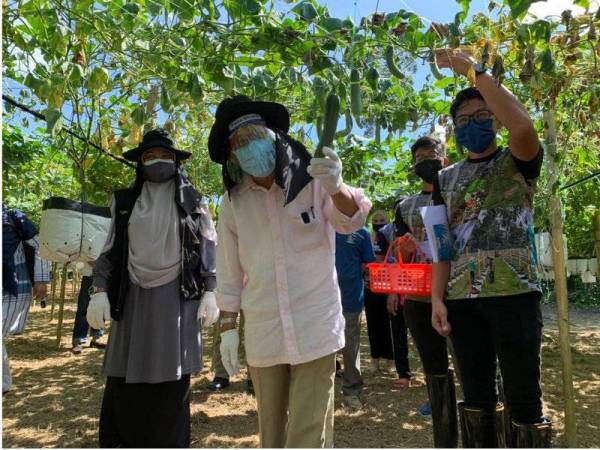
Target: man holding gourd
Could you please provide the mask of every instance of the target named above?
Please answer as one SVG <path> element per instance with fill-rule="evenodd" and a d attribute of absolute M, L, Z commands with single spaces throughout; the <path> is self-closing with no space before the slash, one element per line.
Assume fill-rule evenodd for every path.
<path fill-rule="evenodd" d="M 323 147 L 323 157 L 313 157 L 302 144 L 288 136 L 290 120 L 287 109 L 283 105 L 267 102 L 255 102 L 244 96 L 225 99 L 218 107 L 215 121 L 209 137 L 209 151 L 212 160 L 222 165 L 224 183 L 227 190 L 221 204 L 218 223 L 217 270 L 217 301 L 221 311 L 221 352 L 224 364 L 232 377 L 239 369 L 237 350 L 239 338 L 235 325 L 237 314 L 243 309 L 245 320 L 244 328 L 247 359 L 257 398 L 261 447 L 333 447 L 335 353 L 344 347 L 344 323 L 335 268 L 335 232 L 349 234 L 363 228 L 371 204 L 362 191 L 343 184 L 341 161 L 332 149 Z"/>
<path fill-rule="evenodd" d="M 463 90 L 456 97 L 450 110 L 454 122 L 457 143 L 468 152 L 467 158 L 439 171 L 433 180 L 433 200 L 436 205 L 445 205 L 447 222 L 454 239 L 452 260 L 433 263 L 432 324 L 439 334 L 451 337 L 461 374 L 465 401 L 458 406 L 464 447 L 504 447 L 503 405 L 498 403 L 496 384 L 497 361 L 501 370 L 511 430 L 511 447 L 549 447 L 551 439 L 551 422 L 543 416 L 540 378 L 542 322 L 540 307 L 541 289 L 536 277 L 535 256 L 532 252 L 533 221 L 533 197 L 543 158 L 543 151 L 533 122 L 523 104 L 469 55 L 461 51 L 448 49 L 435 52 L 439 68 L 451 68 L 455 73 L 469 78 L 474 87 Z M 471 287 L 467 271 L 470 254 L 483 259 L 494 256 L 494 283 L 489 282 L 485 266 Z M 508 148 L 498 148 L 495 134 L 504 126 L 509 134 Z"/>

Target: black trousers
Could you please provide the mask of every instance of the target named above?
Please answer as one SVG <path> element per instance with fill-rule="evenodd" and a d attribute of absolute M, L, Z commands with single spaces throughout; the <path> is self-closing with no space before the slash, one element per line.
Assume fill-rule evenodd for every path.
<path fill-rule="evenodd" d="M 447 301 L 448 319 L 452 328 L 451 337 L 462 378 L 464 395 L 466 405 L 493 410 L 498 400 L 496 380 L 497 363 L 499 363 L 504 385 L 505 399 L 512 418 L 521 423 L 536 423 L 542 416 L 542 395 L 540 382 L 541 372 L 541 352 L 542 317 L 540 307 L 540 294 L 535 293 L 514 296 Z"/>
<path fill-rule="evenodd" d="M 445 375 L 448 371 L 448 353 L 446 339 L 437 333 L 431 324 L 431 314 L 432 310 L 431 303 L 407 300 L 404 306 L 404 318 L 413 338 L 421 360 L 425 374 L 430 375 Z"/>
<path fill-rule="evenodd" d="M 397 373 L 400 378 L 411 378 L 408 355 L 408 329 L 405 321 L 404 308 L 403 306 L 399 306 L 395 316 L 389 315 L 389 319 L 391 322 L 394 359 Z"/>
<path fill-rule="evenodd" d="M 100 418 L 99 442 L 101 448 L 125 447 L 130 448 L 187 448 L 190 444 L 190 375 L 184 375 L 181 380 L 154 384 L 144 383 L 125 383 L 125 378 L 107 377 Z"/>
<path fill-rule="evenodd" d="M 390 321 L 386 303 L 387 295 L 374 293 L 368 289 L 365 289 L 365 309 L 367 324 L 367 328 L 372 358 L 394 359 L 394 353 L 390 325 Z"/>

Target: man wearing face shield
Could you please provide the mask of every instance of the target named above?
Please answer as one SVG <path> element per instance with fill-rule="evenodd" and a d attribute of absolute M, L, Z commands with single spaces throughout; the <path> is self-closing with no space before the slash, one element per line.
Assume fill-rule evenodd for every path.
<path fill-rule="evenodd" d="M 239 311 L 243 309 L 246 355 L 257 399 L 261 447 L 333 447 L 335 353 L 344 347 L 344 322 L 335 268 L 335 231 L 348 235 L 363 227 L 371 205 L 360 189 L 351 188 L 343 183 L 341 162 L 333 150 L 324 148 L 324 158 L 313 158 L 303 145 L 288 136 L 289 114 L 283 105 L 267 102 L 254 102 L 243 95 L 223 100 L 217 109 L 215 123 L 208 138 L 211 160 L 223 165 L 223 175 L 226 188 L 219 214 L 219 243 L 217 251 L 217 299 L 221 312 L 221 353 L 224 364 L 231 376 L 239 371 L 237 351 L 239 339 L 235 324 Z"/>
<path fill-rule="evenodd" d="M 93 294 L 87 312 L 87 320 L 92 328 L 103 329 L 105 320 L 113 319 L 102 371 L 107 378 L 102 405 L 99 434 L 101 447 L 190 447 L 190 375 L 202 369 L 199 318 L 204 317 L 204 326 L 209 326 L 219 318 L 215 295 L 215 256 L 216 234 L 206 202 L 191 184 L 180 164 L 192 154 L 177 149 L 174 142 L 164 130 L 154 130 L 145 134 L 140 146 L 123 154 L 126 159 L 137 163 L 136 179 L 132 188 L 115 191 L 111 207 L 113 219 L 107 242 L 94 268 Z"/>
<path fill-rule="evenodd" d="M 450 110 L 455 126 L 457 143 L 468 151 L 467 158 L 440 171 L 434 179 L 433 200 L 436 205 L 445 205 L 447 220 L 454 244 L 451 260 L 433 264 L 432 325 L 442 336 L 451 336 L 461 375 L 465 401 L 459 405 L 463 443 L 463 447 L 504 447 L 503 405 L 499 403 L 495 382 L 498 362 L 504 384 L 504 392 L 510 420 L 510 445 L 516 447 L 550 447 L 551 423 L 543 415 L 540 379 L 542 322 L 540 308 L 541 290 L 536 274 L 536 260 L 533 227 L 533 200 L 536 178 L 540 175 L 543 153 L 533 122 L 522 103 L 468 55 L 459 51 L 441 50 L 436 53 L 438 67 L 453 69 L 455 73 L 468 77 L 475 86 L 461 91 L 456 97 Z M 495 137 L 501 123 L 509 131 L 509 148 L 498 148 Z M 469 283 L 468 262 L 473 258 L 482 270 L 474 272 L 473 284 Z M 494 277 L 491 283 L 485 260 L 494 257 Z"/>
<path fill-rule="evenodd" d="M 435 448 L 456 448 L 458 441 L 458 435 L 455 388 L 453 374 L 448 365 L 448 352 L 445 337 L 440 336 L 431 326 L 431 299 L 427 297 L 408 296 L 403 307 L 404 318 L 419 352 L 425 374 L 432 414 L 434 444 Z M 405 198 L 396 205 L 395 215 L 396 236 L 406 239 L 398 245 L 404 261 L 427 262 L 431 263 L 431 253 L 419 208 L 432 205 L 431 193 L 433 188 L 432 182 L 438 171 L 448 163 L 444 146 L 438 139 L 428 136 L 422 136 L 411 147 L 414 171 L 422 181 L 422 189 L 420 193 Z M 388 309 L 399 310 L 397 296 L 389 296 L 388 301 Z"/>

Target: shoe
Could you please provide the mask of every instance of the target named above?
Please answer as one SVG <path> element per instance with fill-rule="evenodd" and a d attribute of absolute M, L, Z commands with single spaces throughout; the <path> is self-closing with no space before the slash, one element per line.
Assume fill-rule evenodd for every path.
<path fill-rule="evenodd" d="M 350 408 L 354 410 L 358 410 L 362 409 L 362 403 L 359 397 L 357 396 L 344 396 L 343 399 L 343 403 Z"/>
<path fill-rule="evenodd" d="M 105 349 L 107 345 L 95 339 L 92 339 L 90 343 L 90 347 L 100 349 Z"/>
<path fill-rule="evenodd" d="M 420 407 L 419 412 L 422 417 L 429 416 L 432 414 L 432 407 L 430 402 L 426 402 Z"/>
<path fill-rule="evenodd" d="M 219 391 L 227 388 L 230 384 L 230 382 L 228 378 L 219 377 L 215 377 L 213 381 L 207 386 L 208 389 L 212 391 Z"/>
<path fill-rule="evenodd" d="M 246 393 L 252 396 L 255 396 L 255 392 L 252 381 L 249 377 L 246 381 L 246 385 L 245 389 Z"/>
<path fill-rule="evenodd" d="M 426 375 L 426 381 L 429 399 L 430 399 L 430 412 L 432 416 L 434 443 L 434 447 L 439 448 L 456 448 L 458 444 L 458 428 L 456 398 L 453 373 L 450 369 L 446 374 Z"/>
<path fill-rule="evenodd" d="M 551 448 L 552 426 L 551 421 L 544 417 L 540 423 L 532 424 L 524 424 L 511 420 L 511 441 L 515 448 Z"/>
<path fill-rule="evenodd" d="M 81 354 L 83 350 L 83 346 L 80 344 L 76 344 L 78 345 L 74 345 L 71 350 L 73 354 Z"/>

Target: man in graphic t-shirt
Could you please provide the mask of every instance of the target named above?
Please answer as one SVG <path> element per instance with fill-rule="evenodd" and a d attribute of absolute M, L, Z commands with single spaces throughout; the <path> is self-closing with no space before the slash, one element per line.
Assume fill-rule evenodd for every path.
<path fill-rule="evenodd" d="M 463 447 L 503 447 L 503 405 L 498 403 L 495 381 L 498 361 L 504 382 L 505 396 L 511 423 L 511 444 L 515 447 L 550 447 L 551 423 L 543 416 L 540 377 L 541 320 L 540 303 L 541 292 L 535 269 L 536 256 L 532 253 L 533 199 L 536 178 L 540 175 L 543 152 L 531 118 L 522 103 L 468 55 L 459 51 L 441 50 L 436 52 L 437 66 L 453 69 L 456 73 L 470 78 L 475 87 L 462 90 L 451 105 L 457 143 L 468 151 L 467 158 L 440 171 L 434 179 L 433 204 L 444 204 L 454 243 L 451 261 L 442 261 L 433 265 L 432 324 L 441 335 L 451 335 L 462 378 L 465 402 L 458 406 L 463 432 Z M 482 272 L 471 287 L 468 263 L 471 256 L 482 262 L 494 256 L 494 271 L 493 282 Z M 497 148 L 496 132 L 503 125 L 509 133 L 509 148 Z M 483 263 L 479 269 L 486 271 Z"/>

